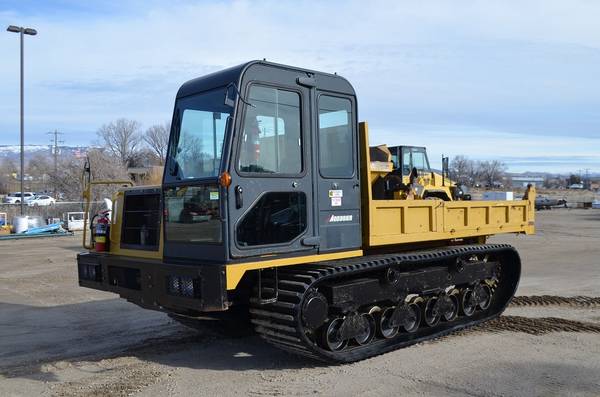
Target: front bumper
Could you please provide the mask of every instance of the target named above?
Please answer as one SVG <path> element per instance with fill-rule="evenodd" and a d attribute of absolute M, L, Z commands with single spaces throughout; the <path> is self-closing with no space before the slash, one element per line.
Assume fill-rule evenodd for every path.
<path fill-rule="evenodd" d="M 227 309 L 227 293 L 225 285 L 225 266 L 217 264 L 193 265 L 170 264 L 155 260 L 91 252 L 78 254 L 77 258 L 78 268 L 79 286 L 116 293 L 121 297 L 137 305 L 149 309 L 186 314 L 190 314 L 202 312 L 222 311 Z"/>

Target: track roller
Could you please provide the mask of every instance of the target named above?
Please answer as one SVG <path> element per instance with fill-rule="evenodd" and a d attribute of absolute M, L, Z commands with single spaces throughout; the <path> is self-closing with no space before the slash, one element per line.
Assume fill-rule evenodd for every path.
<path fill-rule="evenodd" d="M 492 300 L 492 292 L 489 286 L 485 284 L 481 283 L 476 285 L 473 290 L 473 297 L 476 302 L 478 307 L 482 310 L 486 310 L 490 307 Z"/>
<path fill-rule="evenodd" d="M 416 303 L 412 303 L 407 305 L 407 313 L 404 319 L 403 326 L 404 331 L 409 333 L 413 333 L 417 331 L 419 327 L 421 320 L 421 311 L 419 307 Z"/>
<path fill-rule="evenodd" d="M 441 314 L 439 308 L 439 299 L 436 297 L 430 297 L 425 303 L 423 307 L 423 318 L 425 322 L 429 327 L 433 327 L 437 325 L 441 318 Z"/>
<path fill-rule="evenodd" d="M 442 295 L 439 299 L 438 305 L 441 316 L 445 321 L 452 321 L 456 319 L 458 315 L 459 311 L 459 305 L 458 298 L 454 295 Z"/>
<path fill-rule="evenodd" d="M 343 350 L 346 346 L 349 340 L 342 339 L 340 335 L 340 330 L 344 321 L 342 318 L 335 318 L 329 323 L 323 336 L 325 346 L 331 351 L 338 351 Z"/>
<path fill-rule="evenodd" d="M 475 312 L 477 307 L 477 303 L 473 297 L 472 289 L 466 288 L 460 292 L 459 296 L 461 312 L 467 317 L 471 317 Z"/>
<path fill-rule="evenodd" d="M 384 338 L 388 339 L 392 338 L 398 334 L 401 325 L 393 325 L 393 320 L 394 314 L 396 307 L 389 307 L 384 309 L 378 317 L 378 327 L 380 335 Z"/>
<path fill-rule="evenodd" d="M 354 337 L 355 342 L 360 345 L 365 345 L 371 342 L 375 335 L 376 326 L 375 321 L 372 315 L 367 313 L 360 314 L 362 325 L 362 330 L 359 334 Z"/>

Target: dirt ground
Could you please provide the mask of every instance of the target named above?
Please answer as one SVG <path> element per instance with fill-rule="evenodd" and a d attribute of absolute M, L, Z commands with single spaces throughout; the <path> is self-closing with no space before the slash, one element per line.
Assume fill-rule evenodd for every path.
<path fill-rule="evenodd" d="M 556 209 L 537 213 L 537 236 L 500 236 L 491 241 L 512 243 L 521 252 L 524 269 L 517 299 L 501 319 L 480 327 L 348 365 L 329 366 L 281 352 L 253 336 L 237 337 L 219 335 L 212 332 L 196 333 L 172 321 L 164 314 L 141 309 L 110 294 L 77 287 L 75 256 L 80 249 L 80 238 L 67 237 L 0 242 L 0 395 L 110 396 L 199 395 L 203 396 L 320 395 L 342 396 L 425 395 L 505 396 L 600 395 L 600 214 L 600 210 Z"/>

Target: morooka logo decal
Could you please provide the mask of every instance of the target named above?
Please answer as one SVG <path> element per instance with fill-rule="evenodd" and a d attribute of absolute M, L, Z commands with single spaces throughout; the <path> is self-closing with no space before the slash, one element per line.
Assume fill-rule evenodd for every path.
<path fill-rule="evenodd" d="M 353 220 L 353 216 L 351 215 L 331 215 L 328 220 L 329 223 L 336 222 L 349 222 Z"/>

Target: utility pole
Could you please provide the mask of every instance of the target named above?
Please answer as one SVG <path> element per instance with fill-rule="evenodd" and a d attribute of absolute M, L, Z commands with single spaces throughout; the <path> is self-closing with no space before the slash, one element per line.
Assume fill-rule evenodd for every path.
<path fill-rule="evenodd" d="M 56 131 L 46 133 L 53 136 L 51 142 L 53 142 L 53 153 L 54 163 L 53 186 L 53 192 L 54 198 L 56 198 L 57 192 L 56 180 L 58 173 L 58 156 L 59 150 L 58 143 L 64 143 L 64 141 L 58 139 L 59 135 L 63 135 L 63 133 Z"/>

